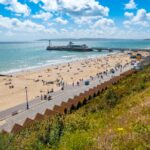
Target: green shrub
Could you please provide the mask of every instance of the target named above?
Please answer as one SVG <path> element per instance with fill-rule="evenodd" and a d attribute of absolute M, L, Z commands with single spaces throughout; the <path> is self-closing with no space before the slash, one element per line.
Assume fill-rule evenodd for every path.
<path fill-rule="evenodd" d="M 113 88 L 111 88 L 107 90 L 104 96 L 105 96 L 106 102 L 110 107 L 114 107 L 117 103 L 119 99 L 119 98 L 116 92 Z"/>
<path fill-rule="evenodd" d="M 146 88 L 146 84 L 142 81 L 139 81 L 138 83 L 134 85 L 132 89 L 133 91 L 137 91 L 140 92 L 140 91 L 145 89 Z"/>
<path fill-rule="evenodd" d="M 9 135 L 5 135 L 1 133 L 0 134 L 0 150 L 8 150 L 8 148 L 10 145 L 11 141 L 13 137 L 14 136 Z"/>
<path fill-rule="evenodd" d="M 55 149 L 57 149 L 58 144 L 61 136 L 62 136 L 64 127 L 64 120 L 63 116 L 55 116 L 57 117 L 53 118 L 52 123 L 49 125 L 44 129 L 44 133 L 41 133 L 39 136 L 38 134 L 40 142 L 46 145 L 47 145 L 52 148 L 53 147 Z"/>

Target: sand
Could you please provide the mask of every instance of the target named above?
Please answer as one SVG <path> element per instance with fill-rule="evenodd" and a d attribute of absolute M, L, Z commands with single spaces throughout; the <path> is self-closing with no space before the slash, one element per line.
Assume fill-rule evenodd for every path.
<path fill-rule="evenodd" d="M 53 89 L 55 91 L 60 89 L 59 83 L 62 81 L 66 84 L 76 84 L 79 80 L 83 79 L 83 80 L 87 79 L 91 76 L 95 76 L 96 74 L 115 67 L 118 64 L 124 65 L 131 62 L 130 56 L 126 53 L 122 53 L 112 54 L 108 56 L 90 59 L 86 59 L 69 63 L 57 65 L 30 71 L 22 72 L 16 74 L 11 77 L 0 77 L 0 111 L 4 110 L 23 103 L 26 101 L 25 88 L 26 87 L 28 87 L 28 93 L 29 101 L 34 99 L 42 94 L 46 94 L 48 90 L 52 90 Z M 144 56 L 146 56 L 150 54 L 146 52 L 140 52 Z"/>

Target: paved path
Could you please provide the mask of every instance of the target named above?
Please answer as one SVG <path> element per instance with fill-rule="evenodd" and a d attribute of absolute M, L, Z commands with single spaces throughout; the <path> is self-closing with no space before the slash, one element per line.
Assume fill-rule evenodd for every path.
<path fill-rule="evenodd" d="M 37 98 L 29 102 L 30 109 L 28 110 L 26 110 L 26 103 L 19 105 L 4 111 L 0 112 L 0 119 L 5 121 L 5 124 L 1 125 L 0 126 L 0 130 L 3 129 L 4 129 L 9 132 L 11 131 L 12 127 L 15 123 L 22 125 L 27 117 L 34 119 L 35 115 L 38 113 L 44 114 L 44 113 L 47 108 L 52 110 L 55 105 L 61 105 L 62 101 L 67 102 L 69 98 L 73 98 L 73 97 L 78 95 L 90 89 L 91 88 L 95 87 L 99 84 L 109 80 L 114 76 L 118 76 L 122 73 L 131 69 L 132 69 L 132 67 L 129 63 L 129 65 L 122 69 L 118 69 L 114 74 L 110 73 L 106 75 L 103 75 L 103 79 L 100 79 L 102 78 L 96 76 L 92 79 L 89 79 L 90 83 L 91 84 L 87 86 L 85 85 L 84 84 L 85 81 L 81 81 L 78 87 L 76 84 L 75 86 L 69 85 L 65 85 L 64 90 L 59 90 L 48 95 L 52 96 L 52 100 L 48 101 L 49 100 L 40 100 L 40 98 Z M 14 112 L 16 111 L 19 113 L 13 117 L 12 114 Z"/>
<path fill-rule="evenodd" d="M 19 113 L 26 110 L 26 102 L 22 104 L 16 106 L 0 112 L 0 120 L 3 120 L 12 116 L 12 113 L 17 112 Z M 84 84 L 84 80 L 83 82 L 80 82 L 80 86 L 74 85 L 76 86 L 69 85 L 65 85 L 65 87 L 64 91 L 60 90 L 57 91 L 53 93 L 49 94 L 50 95 L 51 95 L 53 99 L 59 96 L 64 96 L 62 95 L 66 94 L 66 90 L 68 92 L 70 92 L 70 90 L 80 90 L 80 92 L 83 87 L 83 89 L 86 88 Z M 45 102 L 45 100 L 40 100 L 42 99 L 38 97 L 36 98 L 31 101 L 29 101 L 29 106 L 30 108 L 35 106 L 37 105 Z M 95 82 L 95 87 L 99 82 L 100 78 L 94 77 L 94 79 L 93 80 L 89 79 L 90 83 L 90 86 L 87 86 L 87 88 L 92 87 Z M 104 82 L 105 80 L 109 80 L 111 75 L 107 75 L 109 76 L 104 76 L 104 77 L 103 81 L 101 78 L 101 82 Z M 117 72 L 114 74 L 117 75 Z"/>

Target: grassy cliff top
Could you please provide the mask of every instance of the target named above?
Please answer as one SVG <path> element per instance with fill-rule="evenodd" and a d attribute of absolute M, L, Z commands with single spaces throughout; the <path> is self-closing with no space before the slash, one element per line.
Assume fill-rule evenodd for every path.
<path fill-rule="evenodd" d="M 16 135 L 0 135 L 0 150 L 15 150 L 13 149 L 22 150 L 47 150 L 51 149 L 70 150 L 117 150 L 131 150 L 135 149 L 142 150 L 150 149 L 150 141 L 149 143 L 150 135 L 150 71 L 150 67 L 148 67 L 143 70 L 124 79 L 117 84 L 111 87 L 101 94 L 88 102 L 87 104 L 72 113 L 65 116 L 56 116 L 53 118 L 48 118 L 44 120 L 39 122 L 35 122 L 33 125 Z"/>

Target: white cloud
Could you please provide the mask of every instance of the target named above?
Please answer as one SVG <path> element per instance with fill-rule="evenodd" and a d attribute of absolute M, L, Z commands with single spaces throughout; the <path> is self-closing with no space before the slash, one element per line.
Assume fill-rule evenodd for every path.
<path fill-rule="evenodd" d="M 68 21 L 59 17 L 55 19 L 56 22 L 64 25 L 68 23 Z"/>
<path fill-rule="evenodd" d="M 21 21 L 20 20 L 16 18 L 12 18 L 4 17 L 0 15 L 0 27 L 6 29 L 10 30 L 11 31 L 16 31 L 31 32 L 46 31 L 46 28 L 42 25 L 35 23 L 29 20 Z"/>
<path fill-rule="evenodd" d="M 18 20 L 14 18 L 15 19 L 11 19 L 7 17 L 4 17 L 0 15 L 0 27 L 10 29 L 8 28 L 12 28 L 13 21 L 14 22 Z"/>
<path fill-rule="evenodd" d="M 44 19 L 42 20 L 46 21 L 52 17 L 52 14 L 48 12 L 40 12 L 39 14 L 33 15 L 32 16 L 33 18 L 40 19 Z"/>
<path fill-rule="evenodd" d="M 0 0 L 0 3 L 3 4 L 8 4 L 12 1 L 10 0 Z"/>
<path fill-rule="evenodd" d="M 23 15 L 28 16 L 30 13 L 30 8 L 25 4 L 21 4 L 23 3 L 18 2 L 18 0 L 0 0 L 0 3 L 6 5 L 6 7 L 5 8 L 13 12 L 18 13 L 25 14 Z"/>
<path fill-rule="evenodd" d="M 108 16 L 109 12 L 109 8 L 101 5 L 97 0 L 29 0 L 37 4 L 38 2 L 42 2 L 42 3 L 40 7 L 46 11 L 52 13 L 50 12 L 54 13 L 58 17 L 54 20 L 58 23 L 62 24 L 66 24 L 69 22 L 65 19 L 63 19 L 60 17 L 58 16 L 62 16 L 67 15 L 69 18 L 70 19 L 74 20 L 75 23 L 79 25 L 84 24 L 91 24 L 101 17 Z M 41 15 L 32 16 L 35 18 L 41 18 Z"/>
<path fill-rule="evenodd" d="M 102 18 L 98 20 L 98 22 L 97 20 L 93 26 L 93 28 L 106 28 L 114 26 L 115 23 L 114 22 L 112 19 Z"/>
<path fill-rule="evenodd" d="M 150 24 L 150 13 L 147 13 L 145 9 L 139 9 L 135 15 L 132 13 L 127 13 L 126 11 L 125 16 L 130 16 L 129 19 L 123 22 L 126 27 L 129 27 L 133 25 L 139 25 L 144 27 L 148 27 Z"/>
<path fill-rule="evenodd" d="M 62 27 L 61 32 L 67 33 L 68 31 L 68 30 L 63 28 Z"/>
<path fill-rule="evenodd" d="M 125 9 L 136 9 L 136 4 L 134 0 L 130 0 L 129 3 L 125 4 Z"/>
<path fill-rule="evenodd" d="M 54 23 L 52 22 L 48 22 L 47 25 L 48 26 L 50 27 L 54 25 Z"/>
<path fill-rule="evenodd" d="M 42 8 L 47 11 L 57 11 L 59 7 L 58 2 L 58 0 L 30 0 L 30 2 L 32 2 L 36 4 L 40 2 L 44 3 L 43 4 L 42 6 L 41 4 L 41 8 Z M 60 1 L 61 1 L 62 0 L 60 0 Z"/>
<path fill-rule="evenodd" d="M 99 4 L 99 2 L 95 0 L 77 0 L 79 1 L 75 0 L 61 0 L 61 4 L 64 10 L 65 10 L 69 13 L 76 15 L 97 15 L 108 16 L 109 10 L 109 8 L 107 7 L 105 7 Z"/>
<path fill-rule="evenodd" d="M 0 40 L 12 40 L 12 36 L 14 41 L 15 40 L 27 40 L 45 38 L 61 38 L 65 37 L 72 38 L 88 37 L 103 38 L 136 38 L 136 37 L 140 38 L 142 37 L 147 38 L 150 33 L 150 31 L 145 32 L 145 30 L 142 31 L 141 28 L 134 28 L 134 30 L 128 29 L 130 30 L 123 30 L 119 28 L 116 27 L 113 20 L 105 18 L 100 18 L 95 24 L 95 28 L 88 28 L 90 27 L 84 28 L 62 28 L 56 29 L 51 27 L 47 28 L 44 26 L 40 24 L 38 24 L 29 20 L 23 21 L 18 20 L 20 19 L 4 17 L 0 15 L 0 28 L 3 32 L 1 33 Z"/>
<path fill-rule="evenodd" d="M 55 38 L 60 37 L 58 38 L 69 37 L 73 38 L 76 37 L 85 37 L 118 38 L 147 37 L 146 36 L 150 31 L 145 32 L 144 27 L 149 27 L 150 23 L 150 14 L 144 9 L 138 9 L 136 13 L 128 12 L 123 13 L 126 18 L 123 24 L 127 27 L 135 26 L 132 28 L 128 28 L 128 30 L 122 27 L 118 28 L 113 20 L 109 16 L 109 8 L 101 5 L 101 3 L 96 0 L 28 0 L 40 6 L 42 11 L 40 11 L 30 17 L 35 21 L 39 21 L 32 18 L 41 19 L 47 21 L 45 25 L 38 23 L 32 21 L 27 19 L 28 20 L 20 20 L 16 18 L 12 18 L 4 17 L 0 14 L 0 30 L 2 30 L 0 39 L 4 39 L 3 35 L 11 39 L 15 37 L 22 40 L 25 36 L 28 41 L 28 38 L 33 39 L 44 38 L 48 38 L 50 37 Z M 20 0 L 0 0 L 0 3 L 4 5 L 8 9 L 15 13 L 16 17 L 25 14 L 26 16 L 30 14 L 30 9 L 27 4 L 23 4 Z M 128 4 L 125 5 L 125 9 L 135 9 L 136 5 L 134 0 L 130 0 Z M 64 26 L 61 28 L 60 24 L 64 25 L 70 22 L 70 26 Z M 51 22 L 47 20 L 53 21 Z"/>
<path fill-rule="evenodd" d="M 130 12 L 125 12 L 124 14 L 125 16 L 130 18 L 134 16 L 134 14 Z"/>
<path fill-rule="evenodd" d="M 43 2 L 44 6 L 42 8 L 48 11 L 49 10 L 54 11 L 58 10 L 58 5 L 57 0 L 40 0 Z"/>
<path fill-rule="evenodd" d="M 46 28 L 44 25 L 33 22 L 30 20 L 20 21 L 19 19 L 15 18 L 11 18 L 5 17 L 1 15 L 0 16 L 0 28 L 3 32 L 1 33 L 0 40 L 4 41 L 5 40 L 9 40 L 11 41 L 13 36 L 13 40 L 33 40 L 43 38 L 47 38 L 56 36 L 55 37 L 55 38 L 59 36 L 59 34 L 57 30 L 53 28 L 49 27 L 50 28 Z"/>
<path fill-rule="evenodd" d="M 149 19 L 149 15 L 150 13 L 147 13 L 145 9 L 140 9 L 136 12 L 138 13 L 133 17 L 133 19 L 135 22 L 138 21 L 136 22 L 140 21 L 138 22 L 143 21 L 147 21 L 145 20 Z"/>
<path fill-rule="evenodd" d="M 83 29 L 75 29 L 77 28 L 69 29 L 65 29 L 65 32 L 64 29 L 61 29 L 59 33 L 59 37 L 62 38 L 60 37 L 64 38 L 62 37 L 71 38 L 85 38 L 89 37 L 94 38 L 101 38 L 116 37 L 116 35 L 119 31 L 120 33 L 119 29 L 118 29 L 114 27 L 110 28 L 106 29 L 108 30 L 98 29 L 93 28 L 91 29 L 87 28 Z"/>
<path fill-rule="evenodd" d="M 91 16 L 96 15 L 108 16 L 109 10 L 109 8 L 107 7 L 102 6 L 98 1 L 94 0 L 29 0 L 35 3 L 41 2 L 44 4 L 41 7 L 47 11 L 56 11 L 70 14 L 71 15 L 93 15 Z"/>
<path fill-rule="evenodd" d="M 75 23 L 79 25 L 85 24 L 89 24 L 88 25 L 93 23 L 93 21 L 94 21 L 101 18 L 101 16 L 83 16 L 79 17 L 73 17 Z"/>

